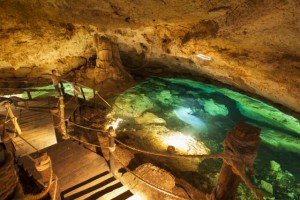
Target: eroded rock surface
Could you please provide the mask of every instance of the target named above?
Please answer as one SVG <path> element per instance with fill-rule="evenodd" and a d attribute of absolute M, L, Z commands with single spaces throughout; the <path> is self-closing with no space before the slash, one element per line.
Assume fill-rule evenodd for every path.
<path fill-rule="evenodd" d="M 299 38 L 300 16 L 300 4 L 298 0 L 279 0 L 247 1 L 243 0 L 223 1 L 192 1 L 188 0 L 174 1 L 167 0 L 129 1 L 59 0 L 30 0 L 26 1 L 18 0 L 0 1 L 0 71 L 3 77 L 35 77 L 42 76 L 55 68 L 59 69 L 63 73 L 91 64 L 95 65 L 94 61 L 97 50 L 93 44 L 94 35 L 105 36 L 118 44 L 121 51 L 120 56 L 127 70 L 136 74 L 197 77 L 203 75 L 234 86 L 241 89 L 267 98 L 299 112 L 300 108 L 300 72 L 299 68 L 300 58 L 300 42 Z M 202 54 L 207 57 L 198 58 L 197 54 Z"/>

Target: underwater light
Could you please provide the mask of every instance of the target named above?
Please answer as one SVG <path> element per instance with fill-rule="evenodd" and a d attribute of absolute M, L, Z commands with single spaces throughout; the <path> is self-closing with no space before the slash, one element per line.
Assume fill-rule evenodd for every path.
<path fill-rule="evenodd" d="M 195 55 L 199 58 L 200 58 L 204 60 L 208 60 L 207 61 L 211 60 L 211 57 L 207 56 L 203 54 L 199 54 Z"/>
<path fill-rule="evenodd" d="M 191 141 L 196 142 L 191 136 L 187 136 L 180 133 L 177 133 L 177 134 L 169 136 L 166 136 L 164 139 L 164 143 L 168 145 L 169 146 L 174 146 L 177 151 L 177 149 L 183 151 L 188 151 L 190 148 Z"/>
<path fill-rule="evenodd" d="M 117 119 L 114 121 L 113 121 L 110 123 L 106 125 L 106 129 L 107 129 L 112 126 L 115 130 L 119 125 L 120 122 L 124 120 L 120 118 L 119 118 Z"/>
<path fill-rule="evenodd" d="M 202 129 L 206 128 L 206 126 L 204 122 L 199 118 L 191 114 L 192 112 L 190 108 L 181 107 L 174 110 L 173 111 L 179 119 L 190 125 L 196 129 L 198 130 L 202 130 Z"/>

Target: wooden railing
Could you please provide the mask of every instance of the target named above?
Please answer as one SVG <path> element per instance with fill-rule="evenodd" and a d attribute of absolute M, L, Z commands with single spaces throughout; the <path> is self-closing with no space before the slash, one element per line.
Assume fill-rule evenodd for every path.
<path fill-rule="evenodd" d="M 139 176 L 130 170 L 114 155 L 115 148 L 126 148 L 136 152 L 158 157 L 171 158 L 190 158 L 213 159 L 222 159 L 223 163 L 219 178 L 218 185 L 211 194 L 203 194 L 203 197 L 210 199 L 228 199 L 234 194 L 241 179 L 246 185 L 256 196 L 259 200 L 264 199 L 246 175 L 245 170 L 247 168 L 253 170 L 252 166 L 256 157 L 257 150 L 260 143 L 260 137 L 259 139 L 260 130 L 247 124 L 240 123 L 226 136 L 224 143 L 224 154 L 200 155 L 192 155 L 168 154 L 152 152 L 134 147 L 126 144 L 116 138 L 115 130 L 111 127 L 107 130 L 98 129 L 91 126 L 84 126 L 76 122 L 76 116 L 81 116 L 80 111 L 80 101 L 78 101 L 77 96 L 73 96 L 78 104 L 70 116 L 66 117 L 64 116 L 65 110 L 65 105 L 63 96 L 61 96 L 55 112 L 51 110 L 54 120 L 54 125 L 56 128 L 56 132 L 58 132 L 62 135 L 64 139 L 70 138 L 86 145 L 90 145 L 101 148 L 105 148 L 109 150 L 109 163 L 111 172 L 115 175 L 115 161 L 118 161 L 129 173 L 133 175 L 139 180 L 143 182 L 150 187 L 178 199 L 190 199 L 170 192 L 158 187 Z M 83 141 L 69 134 L 67 128 L 71 126 L 80 127 L 80 128 L 96 132 L 97 134 L 102 133 L 104 136 L 109 138 L 109 145 L 107 146 L 99 145 Z M 98 92 L 94 90 L 94 92 L 108 107 L 112 107 Z M 81 88 L 86 86 L 80 84 L 76 84 Z"/>

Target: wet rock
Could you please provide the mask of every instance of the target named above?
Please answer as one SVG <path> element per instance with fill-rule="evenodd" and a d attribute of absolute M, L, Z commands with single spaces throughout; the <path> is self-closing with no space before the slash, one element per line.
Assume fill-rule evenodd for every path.
<path fill-rule="evenodd" d="M 273 194 L 273 188 L 271 184 L 263 180 L 261 180 L 260 187 L 264 190 L 270 193 L 271 194 Z"/>
<path fill-rule="evenodd" d="M 166 124 L 166 121 L 164 119 L 160 118 L 154 114 L 149 112 L 147 112 L 142 115 L 142 116 L 135 118 L 135 122 L 138 124 L 144 124 L 142 125 L 153 124 Z"/>
<path fill-rule="evenodd" d="M 172 104 L 175 100 L 172 95 L 170 91 L 168 90 L 164 90 L 162 91 L 158 94 L 157 94 L 155 99 L 164 105 L 168 105 Z"/>
<path fill-rule="evenodd" d="M 175 187 L 175 177 L 168 172 L 155 166 L 150 163 L 146 163 L 137 168 L 135 171 L 136 174 L 141 177 L 145 180 L 155 185 L 160 188 L 170 191 Z"/>
<path fill-rule="evenodd" d="M 280 164 L 275 161 L 271 160 L 273 161 L 270 161 L 270 169 L 272 174 L 275 174 L 281 172 L 281 168 Z"/>
<path fill-rule="evenodd" d="M 213 99 L 208 99 L 210 100 L 204 101 L 204 110 L 208 113 L 213 116 L 221 115 L 223 116 L 227 116 L 229 112 L 225 105 L 220 104 L 216 103 Z"/>
<path fill-rule="evenodd" d="M 116 100 L 114 106 L 113 104 L 112 113 L 113 113 L 117 116 L 129 118 L 137 117 L 141 116 L 142 113 L 154 107 L 154 105 L 150 100 L 148 97 L 143 94 L 126 93 L 124 94 L 119 96 Z"/>

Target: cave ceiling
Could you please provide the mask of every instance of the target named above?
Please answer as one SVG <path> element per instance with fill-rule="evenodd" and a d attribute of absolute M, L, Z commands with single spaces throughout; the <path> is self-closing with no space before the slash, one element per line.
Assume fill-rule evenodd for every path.
<path fill-rule="evenodd" d="M 300 2 L 295 0 L 188 0 L 33 0 L 0 0 L 0 71 L 3 78 L 41 77 L 52 69 L 56 68 L 62 73 L 66 73 L 89 63 L 96 54 L 94 39 L 95 34 L 106 36 L 119 45 L 124 66 L 132 73 L 150 75 L 183 74 L 193 76 L 205 76 L 261 96 L 299 112 L 300 106 Z M 202 58 L 196 57 L 199 53 L 207 57 Z"/>

